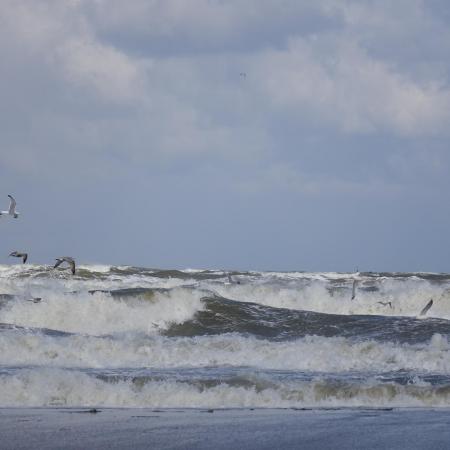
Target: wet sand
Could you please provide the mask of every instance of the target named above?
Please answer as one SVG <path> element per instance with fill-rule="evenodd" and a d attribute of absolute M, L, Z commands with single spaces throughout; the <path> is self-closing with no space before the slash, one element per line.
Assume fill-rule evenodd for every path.
<path fill-rule="evenodd" d="M 331 410 L 255 409 L 234 409 L 216 410 L 194 409 L 115 409 L 102 408 L 95 410 L 79 408 L 2 408 L 0 412 L 0 450 L 13 449 L 91 449 L 95 450 L 118 449 L 272 449 L 412 449 L 450 449 L 450 409 L 341 409 Z"/>

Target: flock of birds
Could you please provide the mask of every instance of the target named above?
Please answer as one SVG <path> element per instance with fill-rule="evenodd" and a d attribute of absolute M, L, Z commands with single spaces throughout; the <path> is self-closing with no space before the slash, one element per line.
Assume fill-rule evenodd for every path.
<path fill-rule="evenodd" d="M 9 209 L 6 211 L 0 211 L 0 217 L 11 218 L 17 219 L 19 217 L 20 213 L 16 211 L 16 201 L 12 195 L 8 194 L 10 201 Z M 56 258 L 56 262 L 53 268 L 57 268 L 64 263 L 67 263 L 68 268 L 70 268 L 72 274 L 75 274 L 76 269 L 76 265 L 75 260 L 71 257 L 64 256 Z M 28 253 L 16 251 L 14 251 L 9 254 L 10 257 L 14 257 L 21 258 L 24 265 L 28 258 Z"/>
<path fill-rule="evenodd" d="M 433 303 L 433 299 L 430 299 L 429 301 L 421 311 L 419 315 L 419 317 L 424 317 L 431 307 L 432 307 Z M 356 297 L 356 295 L 358 280 L 356 279 L 353 280 L 352 289 L 352 293 L 351 300 L 354 300 Z M 377 303 L 382 305 L 383 306 L 388 306 L 392 309 L 393 309 L 392 302 L 390 301 L 378 301 Z M 357 272 L 358 274 L 358 269 Z"/>
<path fill-rule="evenodd" d="M 6 211 L 0 211 L 0 217 L 7 217 L 16 219 L 19 217 L 19 213 L 16 210 L 16 201 L 12 195 L 8 194 L 10 201 L 9 209 Z M 56 258 L 56 262 L 52 268 L 56 268 L 60 266 L 65 262 L 73 275 L 74 275 L 76 270 L 76 265 L 75 260 L 71 257 L 64 256 Z M 21 258 L 23 265 L 28 260 L 28 254 L 23 252 L 14 251 L 9 254 L 10 257 L 14 257 Z M 423 316 L 426 314 L 433 304 L 433 299 L 431 299 L 425 306 L 420 313 L 419 316 Z M 356 297 L 356 293 L 357 285 L 358 281 L 354 278 L 352 288 L 352 293 L 351 300 L 354 300 Z M 390 301 L 384 302 L 379 301 L 379 303 L 385 306 L 389 305 L 392 310 L 392 304 Z M 233 284 L 233 281 L 230 274 L 228 274 L 228 281 Z M 238 280 L 236 284 L 241 284 Z"/>

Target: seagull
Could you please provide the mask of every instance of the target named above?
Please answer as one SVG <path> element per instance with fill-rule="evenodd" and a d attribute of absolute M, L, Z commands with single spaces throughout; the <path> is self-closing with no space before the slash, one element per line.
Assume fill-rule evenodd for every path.
<path fill-rule="evenodd" d="M 383 306 L 388 306 L 388 304 L 391 309 L 393 308 L 392 305 L 391 301 L 382 302 L 384 301 L 378 301 L 377 303 L 382 305 Z"/>
<path fill-rule="evenodd" d="M 28 256 L 28 254 L 27 253 L 23 253 L 16 251 L 13 252 L 8 255 L 11 256 L 20 258 L 22 258 L 23 263 L 26 263 Z"/>
<path fill-rule="evenodd" d="M 232 278 L 230 273 L 227 273 L 228 282 L 231 284 L 237 283 L 235 284 L 240 284 L 242 283 L 238 280 L 236 281 L 232 280 L 234 279 Z"/>
<path fill-rule="evenodd" d="M 76 265 L 75 264 L 75 260 L 71 257 L 58 257 L 60 258 L 56 258 L 56 262 L 53 268 L 57 268 L 59 266 L 64 262 L 68 263 L 69 267 L 70 266 L 72 274 L 75 274 L 75 269 Z"/>
<path fill-rule="evenodd" d="M 356 296 L 356 291 L 357 281 L 355 278 L 353 281 L 352 291 L 352 295 L 351 300 L 354 300 Z"/>
<path fill-rule="evenodd" d="M 229 283 L 232 284 L 237 283 L 235 284 L 240 284 L 242 283 L 238 280 L 234 281 L 236 280 L 233 280 L 230 273 L 228 273 L 227 276 Z"/>
<path fill-rule="evenodd" d="M 422 310 L 419 315 L 420 316 L 425 316 L 425 315 L 432 306 L 433 304 L 433 299 L 430 299 L 430 300 Z"/>
<path fill-rule="evenodd" d="M 8 197 L 10 198 L 10 203 L 9 210 L 7 211 L 0 211 L 0 216 L 10 216 L 14 218 L 18 218 L 19 217 L 19 213 L 15 211 L 16 206 L 16 202 L 14 198 L 10 195 L 8 193 Z"/>

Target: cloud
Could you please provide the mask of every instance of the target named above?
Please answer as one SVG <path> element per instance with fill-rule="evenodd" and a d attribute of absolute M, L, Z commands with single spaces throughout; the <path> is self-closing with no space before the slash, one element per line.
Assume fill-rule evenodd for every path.
<path fill-rule="evenodd" d="M 323 40 L 309 39 L 293 39 L 286 50 L 275 50 L 261 54 L 255 64 L 254 70 L 258 75 L 262 95 L 266 94 L 273 106 L 282 111 L 285 107 L 289 114 L 311 114 L 317 121 L 325 119 L 329 124 L 337 126 L 344 132 L 389 132 L 405 136 L 414 136 L 424 134 L 446 134 L 448 130 L 447 124 L 450 118 L 450 90 L 441 88 L 431 82 L 427 85 L 420 85 L 382 61 L 370 57 L 363 49 L 346 39 L 340 39 L 335 36 L 326 36 Z"/>
<path fill-rule="evenodd" d="M 4 51 L 8 51 L 7 45 L 16 55 L 9 55 L 17 64 L 22 59 L 34 64 L 37 77 L 40 71 L 50 71 L 62 83 L 85 87 L 92 90 L 92 94 L 101 96 L 108 100 L 135 100 L 142 91 L 139 62 L 130 58 L 110 45 L 103 44 L 96 39 L 94 30 L 88 24 L 86 18 L 79 11 L 77 2 L 64 1 L 60 2 L 51 1 L 35 2 L 21 0 L 16 2 L 6 1 L 1 8 L 4 15 L 4 28 L 2 33 L 7 39 L 8 44 L 2 46 Z"/>
<path fill-rule="evenodd" d="M 91 39 L 73 38 L 58 47 L 56 60 L 63 66 L 64 73 L 69 83 L 79 84 L 93 89 L 95 93 L 100 95 L 108 100 L 117 101 L 137 101 L 143 90 L 143 82 L 138 65 L 125 55 L 111 47 L 103 45 Z"/>
<path fill-rule="evenodd" d="M 82 2 L 101 38 L 113 40 L 117 45 L 142 54 L 154 54 L 162 56 L 175 56 L 208 53 L 222 51 L 246 52 L 274 45 L 283 45 L 285 38 L 294 33 L 306 34 L 338 25 L 340 18 L 335 16 L 328 6 L 328 1 L 316 2 L 298 2 L 294 0 L 285 0 L 281 3 L 268 0 L 251 0 L 244 2 L 237 0 L 224 1 L 216 0 L 193 0 L 188 3 L 182 0 L 170 0 L 166 1 L 154 0 L 137 0 L 130 4 L 115 0 L 108 1 L 100 0 L 94 3 L 89 1 Z"/>
<path fill-rule="evenodd" d="M 445 42 L 433 53 L 428 73 L 419 68 L 420 54 L 412 55 L 404 41 L 411 38 L 426 48 L 436 41 L 427 31 L 443 28 L 438 14 L 421 2 L 380 3 L 324 0 L 310 4 L 287 0 L 281 4 L 271 1 L 228 2 L 196 0 L 188 5 L 180 0 L 156 1 L 42 1 L 19 0 L 3 2 L 0 7 L 2 20 L 0 51 L 4 64 L 1 91 L 5 101 L 1 109 L 3 147 L 12 150 L 0 156 L 1 163 L 38 175 L 66 159 L 77 168 L 85 167 L 88 160 L 92 176 L 98 176 L 99 167 L 108 167 L 110 173 L 116 173 L 120 168 L 179 164 L 180 159 L 205 164 L 240 163 L 248 166 L 259 157 L 269 165 L 290 164 L 310 147 L 316 135 L 329 140 L 329 154 L 343 151 L 332 145 L 339 136 L 390 136 L 394 139 L 437 138 L 447 139 L 450 114 L 450 90 L 441 70 L 448 46 Z M 378 151 L 381 157 L 395 161 L 396 148 Z M 383 52 L 376 39 L 396 49 L 396 54 Z M 309 175 L 320 177 L 320 170 Z"/>
<path fill-rule="evenodd" d="M 245 195 L 256 196 L 273 192 L 277 192 L 281 195 L 296 195 L 310 197 L 317 199 L 324 198 L 346 197 L 348 202 L 354 199 L 384 197 L 395 198 L 405 194 L 406 186 L 395 179 L 388 181 L 374 175 L 365 180 L 349 179 L 343 179 L 339 177 L 339 173 L 323 174 L 307 173 L 291 165 L 279 163 L 258 170 L 257 174 L 251 178 L 239 178 L 235 180 L 234 188 Z"/>

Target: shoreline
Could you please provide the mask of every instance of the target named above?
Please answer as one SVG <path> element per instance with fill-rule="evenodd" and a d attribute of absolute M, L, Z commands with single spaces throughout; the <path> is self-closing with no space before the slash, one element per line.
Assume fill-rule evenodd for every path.
<path fill-rule="evenodd" d="M 203 408 L 119 408 L 6 407 L 0 409 L 0 449 L 36 449 L 49 450 L 93 448 L 97 450 L 110 449 L 142 449 L 146 448 L 169 449 L 227 449 L 231 448 L 260 449 L 324 449 L 328 448 L 341 449 L 353 448 L 376 449 L 382 448 L 401 449 L 448 448 L 450 440 L 450 408 L 370 408 L 364 407 L 346 408 L 243 408 L 207 409 Z"/>

